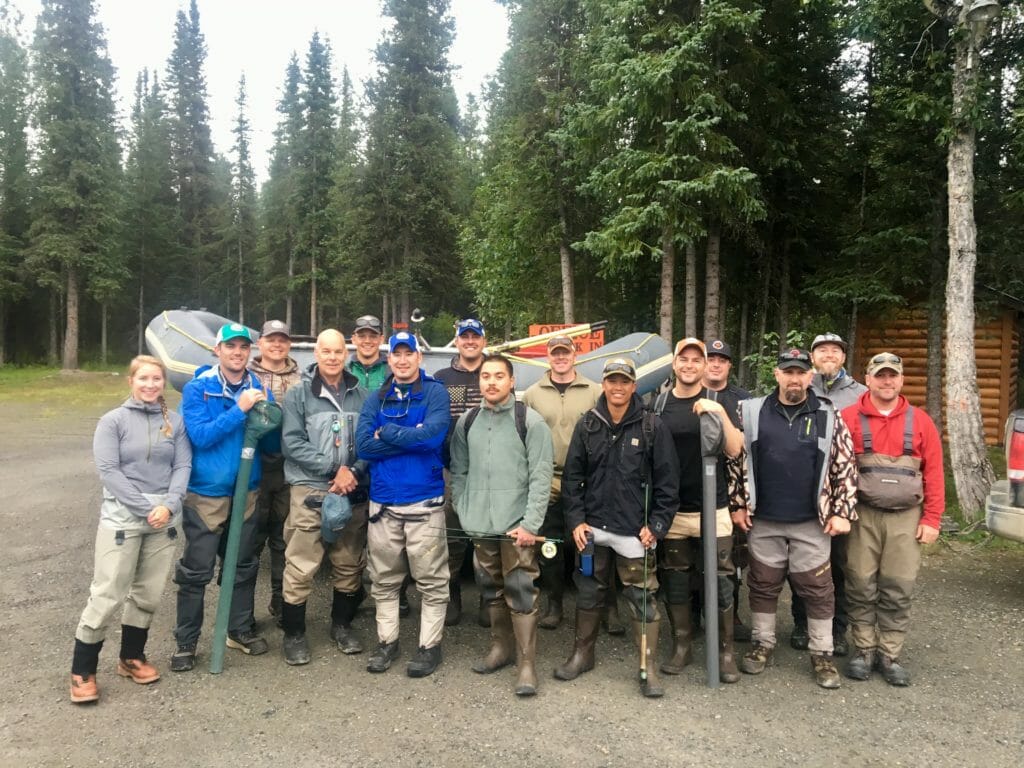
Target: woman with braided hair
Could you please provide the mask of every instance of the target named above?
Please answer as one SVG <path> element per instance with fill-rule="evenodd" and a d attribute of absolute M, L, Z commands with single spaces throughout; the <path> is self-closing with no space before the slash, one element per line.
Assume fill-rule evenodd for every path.
<path fill-rule="evenodd" d="M 76 630 L 70 689 L 72 703 L 94 702 L 99 698 L 96 670 L 107 627 L 119 606 L 123 604 L 121 644 L 117 673 L 141 685 L 157 681 L 161 674 L 147 662 L 144 650 L 150 625 L 172 563 L 181 519 L 182 504 L 191 470 L 192 451 L 180 415 L 169 411 L 163 398 L 167 371 L 157 358 L 138 355 L 129 366 L 130 397 L 100 419 L 94 437 L 94 460 L 103 486 L 99 525 L 96 539 L 94 574 L 88 601 Z"/>

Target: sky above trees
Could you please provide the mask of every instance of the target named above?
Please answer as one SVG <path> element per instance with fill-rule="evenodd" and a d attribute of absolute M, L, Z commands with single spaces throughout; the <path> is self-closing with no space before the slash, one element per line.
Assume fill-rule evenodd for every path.
<path fill-rule="evenodd" d="M 239 77 L 244 71 L 249 97 L 253 163 L 259 182 L 266 180 L 282 78 L 293 50 L 302 55 L 315 29 L 332 45 L 336 79 L 340 77 L 342 66 L 347 67 L 357 95 L 361 94 L 364 80 L 374 74 L 374 51 L 384 29 L 379 0 L 346 0 L 332 3 L 321 0 L 200 0 L 199 7 L 208 53 L 206 67 L 212 135 L 216 151 L 227 153 L 234 141 L 232 134 Z M 172 49 L 175 14 L 188 6 L 186 0 L 96 0 L 98 19 L 105 29 L 110 57 L 116 71 L 115 90 L 121 119 L 126 125 L 133 100 L 136 74 L 145 67 L 162 74 Z M 485 79 L 493 74 L 506 47 L 507 11 L 494 0 L 452 0 L 452 13 L 456 23 L 456 35 L 449 57 L 454 67 L 452 84 L 464 105 L 467 94 L 479 92 Z M 23 13 L 22 34 L 30 40 L 40 8 L 40 0 L 12 0 L 11 4 Z"/>

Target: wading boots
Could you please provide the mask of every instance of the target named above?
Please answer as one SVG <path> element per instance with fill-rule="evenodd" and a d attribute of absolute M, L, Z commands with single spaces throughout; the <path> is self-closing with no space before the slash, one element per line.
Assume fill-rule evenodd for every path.
<path fill-rule="evenodd" d="M 633 624 L 635 640 L 641 655 L 641 671 L 639 671 L 640 690 L 643 696 L 650 698 L 658 698 L 664 696 L 664 689 L 656 670 L 656 662 L 660 621 L 646 622 L 634 619 Z M 646 642 L 643 641 L 646 630 Z"/>
<path fill-rule="evenodd" d="M 554 678 L 567 681 L 575 679 L 581 674 L 593 669 L 595 662 L 594 648 L 601 621 L 602 609 L 581 609 L 577 608 L 575 620 L 575 639 L 574 650 L 565 663 L 555 669 Z"/>
<path fill-rule="evenodd" d="M 488 607 L 491 629 L 491 646 L 484 658 L 476 662 L 471 666 L 473 671 L 480 674 L 489 674 L 497 671 L 512 663 L 514 659 L 514 650 L 513 625 L 509 607 L 503 598 L 492 603 Z"/>
<path fill-rule="evenodd" d="M 518 675 L 515 687 L 515 695 L 523 697 L 536 695 L 538 684 L 535 666 L 538 618 L 538 611 L 535 610 L 528 614 L 517 613 L 512 615 L 511 619 L 514 631 L 518 671 Z"/>
<path fill-rule="evenodd" d="M 690 606 L 686 604 L 665 604 L 671 626 L 673 643 L 672 654 L 659 668 L 662 673 L 670 675 L 680 675 L 692 660 L 692 644 L 693 630 Z"/>

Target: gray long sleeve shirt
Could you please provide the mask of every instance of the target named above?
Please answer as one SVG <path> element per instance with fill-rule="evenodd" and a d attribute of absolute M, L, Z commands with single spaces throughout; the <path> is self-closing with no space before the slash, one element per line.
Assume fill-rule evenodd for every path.
<path fill-rule="evenodd" d="M 93 450 L 95 463 L 104 489 L 101 522 L 107 527 L 123 529 L 149 529 L 146 518 L 155 506 L 162 504 L 172 511 L 171 525 L 179 519 L 191 469 L 192 451 L 180 415 L 170 410 L 167 415 L 172 429 L 171 436 L 164 435 L 165 423 L 160 406 L 128 399 L 120 406 L 101 417 L 94 436 Z"/>

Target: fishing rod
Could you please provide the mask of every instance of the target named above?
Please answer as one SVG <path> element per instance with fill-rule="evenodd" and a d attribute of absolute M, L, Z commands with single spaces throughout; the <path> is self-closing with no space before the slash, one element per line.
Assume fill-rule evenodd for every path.
<path fill-rule="evenodd" d="M 468 532 L 458 528 L 452 528 L 440 526 L 430 526 L 429 529 L 440 531 L 445 534 L 445 538 L 459 540 L 481 540 L 502 542 L 512 538 L 508 534 L 486 533 L 478 533 Z M 557 554 L 559 545 L 564 543 L 564 539 L 547 536 L 534 536 L 535 541 L 541 544 L 541 554 L 547 559 L 553 559 Z"/>

